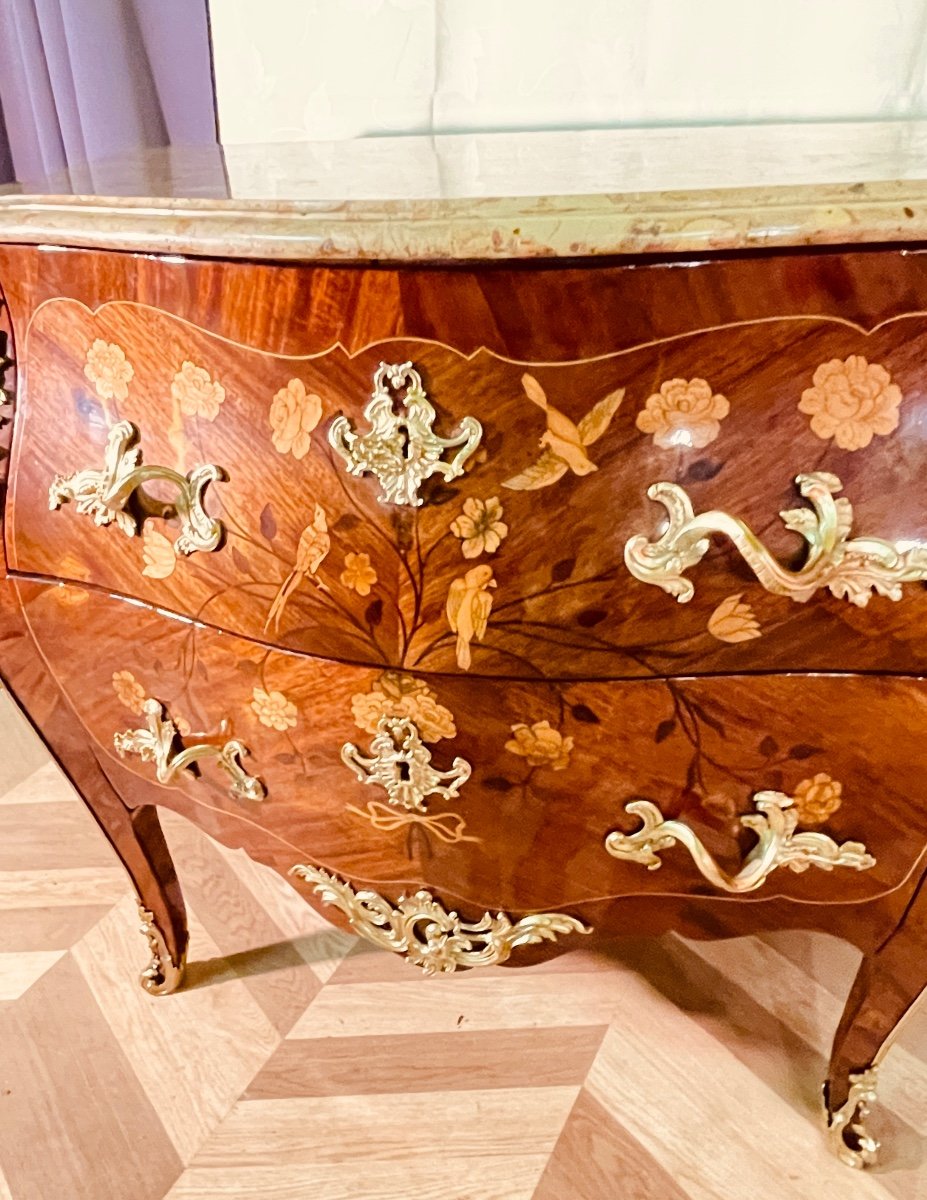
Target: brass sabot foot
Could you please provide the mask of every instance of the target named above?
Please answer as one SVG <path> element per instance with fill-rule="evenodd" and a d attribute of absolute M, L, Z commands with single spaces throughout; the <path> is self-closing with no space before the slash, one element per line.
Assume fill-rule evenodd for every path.
<path fill-rule="evenodd" d="M 877 1066 L 871 1066 L 862 1072 L 849 1075 L 850 1088 L 848 1099 L 842 1107 L 836 1110 L 830 1110 L 827 1085 L 824 1090 L 825 1111 L 830 1144 L 839 1159 L 848 1166 L 859 1169 L 876 1164 L 880 1143 L 865 1129 L 865 1123 L 877 1098 Z"/>
<path fill-rule="evenodd" d="M 144 990 L 154 995 L 165 995 L 176 991 L 181 985 L 185 969 L 185 961 L 175 963 L 168 951 L 164 938 L 153 917 L 152 913 L 139 903 L 140 931 L 146 936 L 151 953 L 151 961 L 140 974 L 139 980 Z"/>

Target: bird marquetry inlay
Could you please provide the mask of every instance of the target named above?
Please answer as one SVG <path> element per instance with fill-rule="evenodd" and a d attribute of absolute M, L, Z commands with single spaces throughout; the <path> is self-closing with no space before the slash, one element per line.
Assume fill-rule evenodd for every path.
<path fill-rule="evenodd" d="M 578 476 L 584 476 L 599 469 L 587 454 L 587 448 L 601 438 L 608 428 L 624 396 L 624 388 L 615 390 L 596 403 L 577 424 L 549 403 L 543 388 L 533 376 L 527 373 L 522 376 L 521 382 L 527 397 L 545 413 L 547 426 L 540 439 L 542 450 L 540 457 L 521 473 L 504 481 L 502 486 L 517 491 L 542 489 L 558 481 L 569 471 Z"/>

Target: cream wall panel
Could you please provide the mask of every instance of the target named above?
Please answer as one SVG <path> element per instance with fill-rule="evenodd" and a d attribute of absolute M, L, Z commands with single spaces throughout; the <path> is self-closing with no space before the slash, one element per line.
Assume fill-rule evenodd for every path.
<path fill-rule="evenodd" d="M 226 143 L 332 140 L 383 133 L 579 127 L 654 122 L 719 122 L 773 119 L 829 119 L 927 115 L 927 0 L 588 0 L 211 0 L 220 127 Z"/>

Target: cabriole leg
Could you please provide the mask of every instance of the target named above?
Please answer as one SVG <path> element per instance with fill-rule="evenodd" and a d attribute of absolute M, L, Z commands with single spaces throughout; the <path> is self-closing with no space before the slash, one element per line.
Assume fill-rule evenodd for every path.
<path fill-rule="evenodd" d="M 927 890 L 923 879 L 902 923 L 875 952 L 864 957 L 850 993 L 834 1041 L 828 1076 L 824 1089 L 825 1110 L 832 1144 L 842 1161 L 859 1169 L 874 1162 L 880 1145 L 867 1131 L 866 1120 L 876 1095 L 879 1067 L 901 1023 L 927 987 Z"/>

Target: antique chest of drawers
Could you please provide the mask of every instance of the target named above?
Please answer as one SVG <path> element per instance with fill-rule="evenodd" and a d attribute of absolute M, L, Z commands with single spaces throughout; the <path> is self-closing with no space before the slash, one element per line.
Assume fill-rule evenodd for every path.
<path fill-rule="evenodd" d="M 927 687 L 927 256 L 927 185 L 906 178 L 923 158 L 927 133 L 918 126 L 465 138 L 229 154 L 232 192 L 207 174 L 216 161 L 176 152 L 94 170 L 91 186 L 58 182 L 0 198 L 0 261 L 5 339 L 3 574 L 0 584 L 0 674 L 96 817 L 134 882 L 152 955 L 142 984 L 163 993 L 181 984 L 187 941 L 183 898 L 156 816 L 164 805 L 277 870 L 332 919 L 431 973 L 505 962 L 517 965 L 630 930 L 714 938 L 785 927 L 824 930 L 851 940 L 864 954 L 835 1041 L 824 1095 L 830 1139 L 851 1166 L 873 1161 L 878 1144 L 863 1124 L 892 1034 L 927 983 Z"/>

